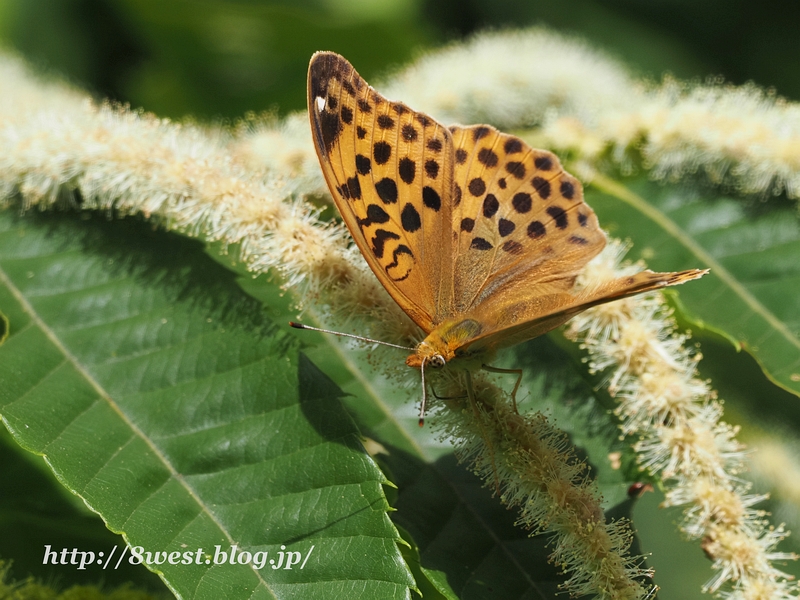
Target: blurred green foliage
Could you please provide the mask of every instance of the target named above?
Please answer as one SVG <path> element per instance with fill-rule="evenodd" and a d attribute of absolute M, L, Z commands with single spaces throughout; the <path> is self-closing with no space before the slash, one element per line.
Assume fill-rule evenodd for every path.
<path fill-rule="evenodd" d="M 717 74 L 734 83 L 755 82 L 790 98 L 800 98 L 800 73 L 794 67 L 800 58 L 800 38 L 792 31 L 800 16 L 800 4 L 770 0 L 757 4 L 737 0 L 710 0 L 700 3 L 677 0 L 646 2 L 634 0 L 571 0 L 556 3 L 539 0 L 177 0 L 61 0 L 4 0 L 0 5 L 0 42 L 17 50 L 38 64 L 62 73 L 100 97 L 107 97 L 175 119 L 190 115 L 200 119 L 237 118 L 249 111 L 278 110 L 281 114 L 304 107 L 306 66 L 313 51 L 334 50 L 348 57 L 366 79 L 403 64 L 419 52 L 488 28 L 521 27 L 538 24 L 578 35 L 622 59 L 638 73 L 658 79 L 666 71 L 682 78 L 702 78 Z"/>

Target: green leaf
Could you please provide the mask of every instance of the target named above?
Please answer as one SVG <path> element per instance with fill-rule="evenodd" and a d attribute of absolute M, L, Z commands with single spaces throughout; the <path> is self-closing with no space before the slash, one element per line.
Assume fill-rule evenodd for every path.
<path fill-rule="evenodd" d="M 795 394 L 800 394 L 800 296 L 797 292 L 800 281 L 800 224 L 793 208 L 781 207 L 761 212 L 746 207 L 742 201 L 729 198 L 705 198 L 684 188 L 664 187 L 639 179 L 617 182 L 599 175 L 587 190 L 586 199 L 597 213 L 601 223 L 612 235 L 633 240 L 633 259 L 645 258 L 652 269 L 665 271 L 707 267 L 712 271 L 699 281 L 680 286 L 678 290 L 680 301 L 699 326 L 714 330 L 735 341 L 752 354 L 772 381 Z"/>
<path fill-rule="evenodd" d="M 0 415 L 19 445 L 43 456 L 59 480 L 132 544 L 150 552 L 198 553 L 202 564 L 151 565 L 173 591 L 187 598 L 329 598 L 334 597 L 409 598 L 413 580 L 397 547 L 399 536 L 386 514 L 388 507 L 382 488 L 385 478 L 363 449 L 355 427 L 338 402 L 342 392 L 298 352 L 297 343 L 266 315 L 258 302 L 240 291 L 231 272 L 207 259 L 200 243 L 160 232 L 133 218 L 110 222 L 98 216 L 32 215 L 18 219 L 7 212 L 0 214 L 0 305 L 12 324 L 8 340 L 0 349 Z M 277 562 L 285 548 L 308 562 L 304 567 L 255 569 L 245 564 L 212 564 L 234 545 L 252 553 L 264 551 Z"/>

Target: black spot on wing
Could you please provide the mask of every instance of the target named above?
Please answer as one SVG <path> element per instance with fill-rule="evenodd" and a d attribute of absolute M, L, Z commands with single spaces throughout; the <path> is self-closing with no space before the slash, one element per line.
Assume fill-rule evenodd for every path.
<path fill-rule="evenodd" d="M 432 188 L 428 186 L 424 186 L 422 191 L 423 201 L 424 205 L 429 208 L 433 210 L 438 212 L 441 207 L 441 199 L 438 193 Z"/>
<path fill-rule="evenodd" d="M 414 142 L 418 137 L 418 133 L 416 129 L 411 124 L 407 123 L 401 129 L 401 134 L 404 140 L 408 142 Z"/>
<path fill-rule="evenodd" d="M 472 129 L 473 141 L 477 141 L 487 136 L 491 131 L 489 127 L 485 126 L 477 126 Z"/>
<path fill-rule="evenodd" d="M 332 147 L 336 142 L 343 129 L 343 127 L 338 113 L 324 110 L 318 113 L 318 121 L 319 125 L 318 129 L 322 144 L 320 145 L 325 148 L 326 155 L 329 154 Z"/>
<path fill-rule="evenodd" d="M 532 198 L 529 193 L 522 192 L 518 192 L 512 199 L 512 205 L 518 213 L 526 213 L 530 211 L 532 206 Z"/>
<path fill-rule="evenodd" d="M 551 206 L 547 207 L 546 211 L 554 220 L 557 228 L 562 230 L 567 228 L 568 224 L 568 220 L 566 212 L 561 208 L 557 206 Z"/>
<path fill-rule="evenodd" d="M 550 156 L 539 156 L 534 159 L 534 163 L 537 168 L 543 170 L 551 170 L 553 166 L 553 162 Z"/>
<path fill-rule="evenodd" d="M 342 121 L 346 124 L 352 124 L 353 118 L 353 111 L 349 107 L 343 106 L 341 109 L 341 117 Z"/>
<path fill-rule="evenodd" d="M 522 253 L 524 247 L 519 243 L 512 240 L 508 240 L 502 244 L 501 249 L 511 254 L 517 255 Z"/>
<path fill-rule="evenodd" d="M 531 182 L 534 188 L 542 199 L 546 199 L 550 196 L 551 192 L 551 187 L 549 182 L 543 178 L 538 176 L 534 176 Z"/>
<path fill-rule="evenodd" d="M 589 244 L 588 240 L 580 236 L 575 235 L 571 235 L 569 239 L 569 242 L 574 244 L 583 246 Z"/>
<path fill-rule="evenodd" d="M 378 127 L 385 130 L 393 128 L 395 123 L 394 119 L 388 115 L 385 114 L 378 116 L 377 121 Z"/>
<path fill-rule="evenodd" d="M 441 140 L 433 138 L 435 139 L 429 139 L 425 146 L 430 150 L 434 152 L 440 152 L 443 146 Z"/>
<path fill-rule="evenodd" d="M 498 224 L 498 231 L 502 238 L 509 235 L 514 231 L 516 226 L 514 222 L 500 217 Z"/>
<path fill-rule="evenodd" d="M 560 185 L 560 189 L 561 193 L 566 199 L 571 200 L 574 198 L 575 191 L 575 187 L 571 182 L 567 181 L 562 181 Z"/>
<path fill-rule="evenodd" d="M 370 204 L 367 208 L 367 217 L 363 219 L 358 219 L 358 223 L 361 228 L 367 227 L 376 224 L 382 224 L 387 222 L 391 219 L 386 211 L 378 205 Z"/>
<path fill-rule="evenodd" d="M 499 208 L 499 203 L 498 199 L 491 193 L 486 195 L 483 202 L 482 210 L 484 217 L 490 218 L 494 216 L 497 212 Z"/>
<path fill-rule="evenodd" d="M 421 226 L 421 218 L 418 212 L 411 203 L 406 203 L 401 213 L 401 225 L 406 232 L 412 233 L 418 230 Z"/>
<path fill-rule="evenodd" d="M 477 157 L 479 162 L 489 168 L 495 167 L 499 161 L 499 157 L 495 152 L 488 148 L 483 148 L 479 150 Z"/>
<path fill-rule="evenodd" d="M 465 163 L 468 155 L 467 151 L 461 148 L 460 148 L 456 150 L 455 155 L 456 162 L 457 164 L 461 164 Z"/>
<path fill-rule="evenodd" d="M 416 163 L 408 157 L 405 157 L 398 162 L 398 172 L 402 181 L 409 185 L 415 180 Z"/>
<path fill-rule="evenodd" d="M 485 182 L 480 178 L 474 178 L 468 183 L 468 188 L 471 194 L 476 197 L 481 196 L 485 192 L 486 188 Z"/>
<path fill-rule="evenodd" d="M 349 197 L 355 199 L 361 199 L 362 195 L 360 184 L 359 180 L 357 175 L 354 176 L 346 180 L 346 186 L 349 191 Z"/>
<path fill-rule="evenodd" d="M 487 240 L 480 237 L 476 237 L 471 240 L 470 248 L 484 251 L 492 249 L 493 245 Z"/>
<path fill-rule="evenodd" d="M 363 112 L 367 114 L 371 113 L 372 109 L 372 107 L 370 103 L 366 100 L 362 98 L 357 101 L 357 102 L 359 109 Z"/>
<path fill-rule="evenodd" d="M 542 237 L 546 234 L 546 229 L 544 225 L 539 221 L 534 221 L 529 224 L 527 230 L 527 234 L 530 238 L 535 239 Z"/>
<path fill-rule="evenodd" d="M 392 148 L 387 142 L 383 141 L 377 141 L 373 146 L 373 157 L 376 163 L 382 165 L 387 163 L 391 156 Z"/>
<path fill-rule="evenodd" d="M 372 242 L 372 250 L 374 255 L 379 259 L 383 257 L 386 242 L 390 240 L 396 240 L 400 239 L 400 236 L 390 231 L 382 229 L 376 229 Z"/>
<path fill-rule="evenodd" d="M 431 159 L 426 161 L 424 166 L 425 170 L 427 176 L 432 179 L 436 179 L 438 175 L 439 171 L 439 163 L 435 160 Z"/>
<path fill-rule="evenodd" d="M 473 230 L 475 223 L 474 219 L 470 218 L 462 218 L 460 225 L 460 231 L 470 232 Z"/>
<path fill-rule="evenodd" d="M 355 161 L 356 168 L 358 173 L 362 175 L 366 175 L 370 173 L 371 169 L 371 162 L 369 158 L 361 154 L 357 154 Z"/>
<path fill-rule="evenodd" d="M 526 174 L 526 169 L 525 165 L 521 162 L 515 161 L 510 161 L 505 166 L 506 171 L 518 180 L 522 180 Z"/>
<path fill-rule="evenodd" d="M 390 178 L 383 178 L 375 184 L 376 191 L 383 202 L 387 204 L 392 204 L 396 202 L 398 197 L 398 189 L 395 181 Z"/>
<path fill-rule="evenodd" d="M 363 139 L 365 138 L 367 134 L 367 130 L 361 126 L 357 126 L 356 130 L 358 139 Z"/>
<path fill-rule="evenodd" d="M 523 150 L 523 145 L 520 139 L 514 138 L 510 138 L 505 141 L 504 148 L 505 152 L 509 154 L 518 153 Z"/>

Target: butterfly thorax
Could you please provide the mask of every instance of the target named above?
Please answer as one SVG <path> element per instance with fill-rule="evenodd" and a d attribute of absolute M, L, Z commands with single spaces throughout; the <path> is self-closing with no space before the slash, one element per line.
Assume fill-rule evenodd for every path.
<path fill-rule="evenodd" d="M 479 363 L 486 362 L 485 352 L 470 353 L 468 349 L 469 340 L 476 338 L 482 330 L 482 326 L 478 321 L 468 318 L 462 318 L 445 321 L 439 325 L 416 347 L 415 352 L 407 357 L 406 365 L 420 369 L 424 361 L 426 366 L 441 367 L 457 358 L 459 366 L 469 369 L 475 368 L 471 363 L 476 359 Z"/>

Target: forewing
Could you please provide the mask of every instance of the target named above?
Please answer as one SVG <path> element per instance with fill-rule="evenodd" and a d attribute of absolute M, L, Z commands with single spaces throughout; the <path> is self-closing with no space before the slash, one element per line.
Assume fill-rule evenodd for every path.
<path fill-rule="evenodd" d="M 308 85 L 308 106 L 315 147 L 333 198 L 355 241 L 375 275 L 395 300 L 426 333 L 450 312 L 452 304 L 452 238 L 451 234 L 453 174 L 452 138 L 448 130 L 424 114 L 415 112 L 403 104 L 389 101 L 373 90 L 346 60 L 337 54 L 322 52 L 314 55 L 310 63 Z"/>
<path fill-rule="evenodd" d="M 494 307 L 501 307 L 513 302 L 569 290 L 585 264 L 602 250 L 606 242 L 594 213 L 584 202 L 581 183 L 563 170 L 557 157 L 548 151 L 533 149 L 517 137 L 501 133 L 489 125 L 467 127 L 451 126 L 454 148 L 454 206 L 453 224 L 456 241 L 454 256 L 454 306 L 457 314 L 474 312 L 479 306 L 482 313 L 491 313 Z"/>

